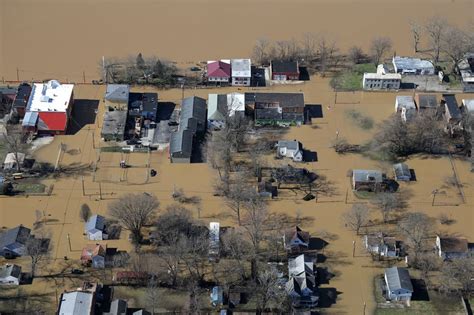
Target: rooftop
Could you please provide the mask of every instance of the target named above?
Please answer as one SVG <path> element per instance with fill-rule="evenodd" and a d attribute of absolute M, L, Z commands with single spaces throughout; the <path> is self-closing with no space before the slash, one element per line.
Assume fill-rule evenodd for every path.
<path fill-rule="evenodd" d="M 394 57 L 393 58 L 393 62 L 397 69 L 419 69 L 434 68 L 433 64 L 430 61 L 417 58 L 396 56 Z"/>
<path fill-rule="evenodd" d="M 29 239 L 31 230 L 27 228 L 20 225 L 14 228 L 8 230 L 1 234 L 0 235 L 0 249 L 14 243 L 26 244 L 26 241 Z"/>
<path fill-rule="evenodd" d="M 441 237 L 437 236 L 440 238 L 441 251 L 443 252 L 454 253 L 464 253 L 468 252 L 468 246 L 469 244 L 466 238 L 458 237 Z"/>
<path fill-rule="evenodd" d="M 102 231 L 104 229 L 105 219 L 103 216 L 98 215 L 94 215 L 89 218 L 85 225 L 85 228 L 87 231 L 100 230 Z"/>
<path fill-rule="evenodd" d="M 474 99 L 463 99 L 462 102 L 463 106 L 464 106 L 468 113 L 474 114 Z"/>
<path fill-rule="evenodd" d="M 410 109 L 416 109 L 416 106 L 414 100 L 412 96 L 396 96 L 396 100 L 398 108 L 399 109 L 403 108 Z"/>
<path fill-rule="evenodd" d="M 22 83 L 18 88 L 15 99 L 13 105 L 13 107 L 26 107 L 29 99 L 32 88 L 29 84 L 25 83 Z"/>
<path fill-rule="evenodd" d="M 57 80 L 52 80 L 45 83 L 34 83 L 27 106 L 27 111 L 42 112 L 66 112 L 69 106 L 69 102 L 71 99 L 73 92 L 74 84 L 60 84 Z"/>
<path fill-rule="evenodd" d="M 384 74 L 374 73 L 364 73 L 364 77 L 363 75 L 364 80 L 367 79 L 379 79 L 390 80 L 388 79 L 395 80 L 401 80 L 401 74 L 397 73 L 388 73 Z"/>
<path fill-rule="evenodd" d="M 394 267 L 384 269 L 387 280 L 388 289 L 391 291 L 395 290 L 404 289 L 413 292 L 413 288 L 408 270 L 406 268 Z"/>
<path fill-rule="evenodd" d="M 300 148 L 301 144 L 299 141 L 293 140 L 281 140 L 277 142 L 277 147 L 281 148 L 285 147 L 290 150 L 297 150 Z"/>
<path fill-rule="evenodd" d="M 286 107 L 304 107 L 304 93 L 245 93 L 245 105 L 258 104 L 273 104 L 283 108 Z"/>
<path fill-rule="evenodd" d="M 192 153 L 193 133 L 190 129 L 182 129 L 171 134 L 170 143 L 170 148 L 169 150 L 171 154 L 176 153 L 181 153 L 186 156 L 191 157 Z"/>
<path fill-rule="evenodd" d="M 436 108 L 438 104 L 436 95 L 434 94 L 418 94 L 418 92 L 415 96 L 415 100 L 418 107 L 419 108 L 421 109 L 426 108 Z"/>
<path fill-rule="evenodd" d="M 91 292 L 73 291 L 75 292 L 66 292 L 62 294 L 59 307 L 58 315 L 86 315 L 91 313 L 93 306 L 93 302 L 94 294 Z"/>
<path fill-rule="evenodd" d="M 207 76 L 210 77 L 215 77 L 226 78 L 231 76 L 231 68 L 230 61 L 228 60 L 221 60 L 219 61 L 208 61 L 207 66 Z"/>
<path fill-rule="evenodd" d="M 127 111 L 108 111 L 110 112 L 105 112 L 103 121 L 101 135 L 123 135 L 125 131 L 127 116 Z"/>
<path fill-rule="evenodd" d="M 232 76 L 235 77 L 251 77 L 251 60 L 249 59 L 233 59 L 231 60 L 231 64 Z"/>
<path fill-rule="evenodd" d="M 298 65 L 299 64 L 295 61 L 273 61 L 271 62 L 272 68 L 272 72 L 282 73 L 286 73 L 289 72 L 294 73 L 299 72 Z"/>
<path fill-rule="evenodd" d="M 452 118 L 462 119 L 461 114 L 457 101 L 454 94 L 443 94 L 443 100 Z"/>
<path fill-rule="evenodd" d="M 129 98 L 129 94 L 130 90 L 129 85 L 125 84 L 108 84 L 106 90 L 105 99 L 109 101 L 116 102 L 128 102 Z"/>
<path fill-rule="evenodd" d="M 21 274 L 21 266 L 13 264 L 6 264 L 2 266 L 0 266 L 0 279 L 3 278 L 10 277 L 19 278 Z"/>
<path fill-rule="evenodd" d="M 353 177 L 356 182 L 367 182 L 371 181 L 382 182 L 383 180 L 383 174 L 381 171 L 375 170 L 364 170 L 357 169 L 353 170 Z M 372 178 L 374 179 L 369 179 Z"/>

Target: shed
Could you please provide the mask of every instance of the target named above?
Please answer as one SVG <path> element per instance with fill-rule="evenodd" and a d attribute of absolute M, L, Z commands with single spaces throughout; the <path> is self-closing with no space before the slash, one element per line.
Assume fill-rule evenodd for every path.
<path fill-rule="evenodd" d="M 395 179 L 401 181 L 410 181 L 412 176 L 411 177 L 411 172 L 407 164 L 403 163 L 398 163 L 393 165 L 393 169 L 395 174 Z"/>
<path fill-rule="evenodd" d="M 6 264 L 2 266 L 0 266 L 0 286 L 3 285 L 18 285 L 20 284 L 21 276 L 21 266 L 13 264 Z"/>
<path fill-rule="evenodd" d="M 433 111 L 437 109 L 438 105 L 438 103 L 437 98 L 435 94 L 422 94 L 418 93 L 416 94 L 415 95 L 415 102 L 418 109 L 420 111 L 432 110 Z"/>
<path fill-rule="evenodd" d="M 24 162 L 25 158 L 25 154 L 23 153 L 18 152 L 17 154 L 13 153 L 8 153 L 5 158 L 4 162 L 3 167 L 5 170 L 9 170 L 16 169 L 18 165 L 22 166 Z M 18 157 L 18 162 L 17 159 L 17 155 Z"/>
<path fill-rule="evenodd" d="M 436 247 L 439 257 L 440 257 L 446 260 L 451 259 L 466 257 L 469 253 L 469 244 L 467 239 L 462 237 L 440 237 L 438 234 L 436 237 Z"/>
<path fill-rule="evenodd" d="M 394 301 L 410 301 L 413 292 L 414 292 L 409 273 L 406 268 L 397 267 L 385 268 L 385 276 L 384 276 L 387 289 L 387 299 Z"/>
<path fill-rule="evenodd" d="M 98 215 L 94 215 L 89 218 L 89 219 L 85 224 L 85 231 L 87 234 L 89 240 L 106 240 L 108 237 L 106 233 L 105 232 L 105 218 L 102 216 Z"/>

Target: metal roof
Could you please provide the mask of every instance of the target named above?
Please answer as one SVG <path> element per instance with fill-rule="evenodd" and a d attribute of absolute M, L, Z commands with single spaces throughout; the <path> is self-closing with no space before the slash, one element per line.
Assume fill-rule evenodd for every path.
<path fill-rule="evenodd" d="M 462 103 L 465 108 L 467 112 L 467 113 L 474 114 L 474 99 L 464 99 L 463 98 Z"/>
<path fill-rule="evenodd" d="M 434 69 L 434 65 L 430 62 L 432 61 L 424 60 L 418 58 L 404 57 L 397 56 L 393 57 L 393 63 L 397 70 L 406 69 Z"/>
<path fill-rule="evenodd" d="M 108 84 L 106 90 L 105 99 L 109 101 L 116 102 L 128 102 L 129 98 L 130 89 L 128 85 L 124 84 Z"/>
<path fill-rule="evenodd" d="M 184 156 L 192 157 L 191 156 L 192 152 L 193 132 L 187 129 L 181 129 L 176 132 L 171 134 L 170 143 L 170 154 L 176 153 L 180 153 Z"/>
<path fill-rule="evenodd" d="M 59 308 L 58 315 L 86 315 L 90 314 L 93 307 L 93 300 L 94 294 L 91 292 L 87 292 L 76 291 L 72 292 L 66 292 L 62 294 Z"/>
<path fill-rule="evenodd" d="M 210 120 L 219 120 L 224 121 L 227 114 L 227 95 L 223 94 L 209 94 L 208 99 L 208 104 L 207 119 Z"/>
<path fill-rule="evenodd" d="M 407 164 L 403 163 L 393 164 L 393 168 L 396 175 L 396 177 L 400 177 L 405 176 L 411 177 L 411 173 L 409 168 Z"/>
<path fill-rule="evenodd" d="M 290 141 L 286 140 L 281 140 L 277 142 L 277 147 L 281 148 L 285 147 L 290 150 L 298 150 L 300 147 L 300 142 L 295 140 Z"/>
<path fill-rule="evenodd" d="M 416 109 L 416 106 L 414 100 L 412 96 L 396 96 L 396 102 L 398 107 L 397 109 L 405 108 L 408 109 Z"/>
<path fill-rule="evenodd" d="M 22 126 L 25 127 L 35 127 L 39 116 L 39 113 L 37 112 L 26 112 L 22 122 Z"/>
<path fill-rule="evenodd" d="M 382 182 L 383 180 L 383 174 L 381 171 L 375 170 L 362 170 L 358 169 L 360 170 L 353 170 L 353 177 L 356 182 L 371 182 L 373 181 L 378 182 Z M 369 180 L 369 177 L 373 178 L 373 180 Z"/>
<path fill-rule="evenodd" d="M 397 267 L 385 268 L 385 273 L 387 281 L 388 288 L 390 291 L 404 289 L 408 291 L 413 292 L 413 288 L 409 274 L 408 270 L 405 268 Z"/>
<path fill-rule="evenodd" d="M 231 62 L 231 66 L 232 76 L 235 77 L 246 77 L 250 78 L 251 76 L 251 63 L 250 59 L 232 59 Z"/>
<path fill-rule="evenodd" d="M 452 117 L 456 119 L 461 119 L 462 117 L 457 101 L 454 94 L 443 94 L 443 99 L 445 103 L 447 109 L 451 116 Z"/>
<path fill-rule="evenodd" d="M 435 94 L 417 94 L 416 93 L 415 98 L 418 108 L 422 109 L 425 108 L 436 108 L 438 104 L 437 99 Z"/>
<path fill-rule="evenodd" d="M 104 229 L 105 219 L 103 216 L 98 215 L 94 215 L 89 218 L 85 225 L 85 228 L 87 231 L 91 231 L 95 229 L 98 230 L 102 231 Z"/>
<path fill-rule="evenodd" d="M 299 64 L 295 61 L 273 61 L 271 62 L 272 68 L 272 72 L 281 73 L 286 73 L 290 72 L 294 73 L 299 72 L 298 65 Z"/>
<path fill-rule="evenodd" d="M 27 240 L 29 239 L 31 230 L 27 228 L 20 225 L 14 228 L 8 230 L 1 234 L 0 235 L 0 250 L 7 246 L 15 243 L 19 243 L 23 245 L 25 245 Z"/>
<path fill-rule="evenodd" d="M 278 104 L 278 106 L 283 108 L 288 107 L 300 107 L 304 108 L 304 93 L 245 93 L 245 105 L 260 103 L 273 103 Z"/>

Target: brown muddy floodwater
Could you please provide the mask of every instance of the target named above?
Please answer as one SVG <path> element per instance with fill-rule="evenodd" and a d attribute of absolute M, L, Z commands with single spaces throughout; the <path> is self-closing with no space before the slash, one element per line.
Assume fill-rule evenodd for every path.
<path fill-rule="evenodd" d="M 472 20 L 474 0 L 357 0 L 353 1 L 347 0 L 265 0 L 261 1 L 241 0 L 174 0 L 162 1 L 140 0 L 133 1 L 119 0 L 114 1 L 70 0 L 0 0 L 0 75 L 7 80 L 15 80 L 18 74 L 20 80 L 42 79 L 53 77 L 60 80 L 82 81 L 84 71 L 88 81 L 98 77 L 98 63 L 102 56 L 123 57 L 141 52 L 145 55 L 153 55 L 180 62 L 188 62 L 227 57 L 245 57 L 250 55 L 256 39 L 264 37 L 274 40 L 299 39 L 306 32 L 319 33 L 336 40 L 340 47 L 346 48 L 356 44 L 366 48 L 374 36 L 389 36 L 393 41 L 397 54 L 412 54 L 411 41 L 408 23 L 410 19 L 421 22 L 434 15 L 441 15 L 453 23 L 467 23 Z"/>

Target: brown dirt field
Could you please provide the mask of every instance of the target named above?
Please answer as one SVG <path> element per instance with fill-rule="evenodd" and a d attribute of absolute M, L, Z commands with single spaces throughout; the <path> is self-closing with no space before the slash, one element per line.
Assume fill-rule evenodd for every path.
<path fill-rule="evenodd" d="M 256 38 L 266 37 L 273 40 L 300 39 L 305 32 L 321 33 L 336 40 L 341 48 L 345 49 L 356 44 L 367 49 L 373 36 L 387 36 L 391 38 L 398 54 L 412 54 L 408 20 L 422 21 L 436 14 L 441 15 L 454 23 L 461 23 L 472 20 L 471 14 L 474 10 L 474 3 L 470 0 L 420 0 L 415 2 L 408 0 L 389 1 L 361 0 L 320 0 L 316 1 L 300 0 L 293 1 L 281 0 L 268 1 L 200 0 L 159 1 L 141 0 L 137 1 L 121 0 L 115 1 L 112 9 L 108 1 L 78 0 L 63 1 L 55 0 L 1 0 L 0 5 L 0 26 L 3 30 L 1 41 L 4 47 L 0 51 L 0 73 L 8 80 L 16 80 L 16 68 L 20 69 L 20 80 L 41 79 L 52 77 L 64 81 L 82 82 L 84 70 L 87 81 L 98 78 L 98 64 L 103 55 L 107 57 L 123 57 L 141 52 L 146 56 L 155 55 L 182 63 L 194 64 L 198 61 L 218 58 L 250 56 Z"/>
<path fill-rule="evenodd" d="M 337 195 L 330 197 L 320 197 L 317 202 L 305 202 L 288 194 L 282 200 L 270 202 L 270 210 L 295 216 L 298 210 L 303 217 L 313 218 L 303 227 L 316 235 L 323 237 L 330 243 L 323 253 L 328 257 L 327 264 L 336 275 L 325 287 L 336 288 L 340 293 L 336 304 L 327 310 L 332 314 L 350 314 L 354 309 L 362 312 L 364 301 L 371 312 L 375 307 L 372 292 L 373 276 L 383 270 L 371 263 L 370 259 L 362 250 L 360 240 L 341 223 L 340 216 L 356 200 L 351 193 L 349 179 L 345 176 L 348 170 L 354 168 L 388 168 L 389 166 L 355 154 L 337 155 L 330 146 L 337 130 L 352 143 L 363 143 L 372 137 L 374 129 L 366 131 L 355 126 L 345 113 L 347 109 L 355 109 L 379 122 L 392 114 L 396 93 L 338 93 L 338 104 L 333 104 L 334 95 L 329 88 L 327 79 L 313 78 L 311 82 L 295 87 L 278 87 L 271 90 L 286 91 L 300 90 L 305 92 L 306 102 L 322 104 L 324 118 L 313 119 L 313 126 L 291 127 L 284 138 L 300 140 L 306 148 L 317 151 L 319 161 L 304 166 L 328 177 L 337 187 Z M 183 188 L 187 194 L 202 197 L 202 220 L 206 222 L 217 219 L 225 224 L 232 224 L 232 220 L 221 199 L 214 196 L 212 186 L 218 174 L 205 164 L 194 164 L 190 165 L 170 164 L 166 152 L 153 152 L 150 157 L 150 167 L 158 170 L 158 175 L 142 185 L 145 178 L 147 154 L 133 153 L 128 156 L 129 164 L 141 166 L 127 169 L 126 181 L 119 181 L 123 171 L 118 166 L 122 153 L 102 153 L 95 183 L 91 172 L 84 174 L 86 196 L 82 195 L 81 176 L 72 176 L 46 180 L 45 184 L 54 184 L 53 196 L 0 198 L 0 225 L 10 227 L 20 224 L 31 226 L 35 219 L 34 209 L 46 211 L 49 221 L 45 226 L 52 231 L 55 262 L 49 266 L 58 269 L 64 262 L 63 257 L 67 256 L 74 261 L 79 258 L 81 248 L 89 243 L 82 234 L 83 224 L 79 219 L 79 211 L 81 203 L 88 203 L 94 213 L 107 214 L 107 203 L 125 193 L 138 192 L 154 193 L 161 202 L 162 209 L 173 202 L 171 195 L 174 188 Z M 456 222 L 451 226 L 436 226 L 437 230 L 459 234 L 474 240 L 472 209 L 474 174 L 469 172 L 469 163 L 455 157 L 454 163 L 464 188 L 467 203 L 462 205 L 456 191 L 452 189 L 444 189 L 447 195 L 438 195 L 435 207 L 431 206 L 433 188 L 442 188 L 444 177 L 452 175 L 451 164 L 446 157 L 439 158 L 412 157 L 406 162 L 416 171 L 418 182 L 401 184 L 401 190 L 412 194 L 409 200 L 410 210 L 422 211 L 435 218 L 442 212 L 448 213 Z M 92 137 L 99 143 L 97 128 L 101 123 L 86 126 L 75 135 L 57 137 L 50 145 L 40 148 L 35 154 L 38 160 L 55 163 L 60 143 L 66 143 L 67 150 L 76 149 L 80 154 L 65 153 L 60 160 L 61 167 L 94 163 L 97 150 L 92 147 Z M 52 286 L 50 281 L 39 279 L 26 289 L 52 293 L 48 296 L 53 302 L 56 288 L 60 291 L 76 284 L 77 280 L 65 280 L 57 286 Z M 77 99 L 102 99 L 103 86 L 77 86 L 75 93 Z M 160 100 L 166 101 L 180 99 L 181 90 L 159 90 Z M 128 233 L 123 232 L 120 240 L 102 242 L 123 249 L 131 250 L 127 239 Z M 186 96 L 196 95 L 205 97 L 216 90 L 185 91 Z M 104 181 L 101 185 L 104 200 L 99 200 L 99 180 Z M 352 240 L 356 240 L 356 257 L 352 257 Z M 99 117 L 103 114 L 104 106 L 101 100 Z M 69 233 L 71 240 L 71 251 L 66 238 Z M 28 269 L 28 262 L 22 258 L 21 263 Z M 193 212 L 196 206 L 188 206 Z M 345 198 L 347 190 L 348 196 L 347 205 Z"/>

